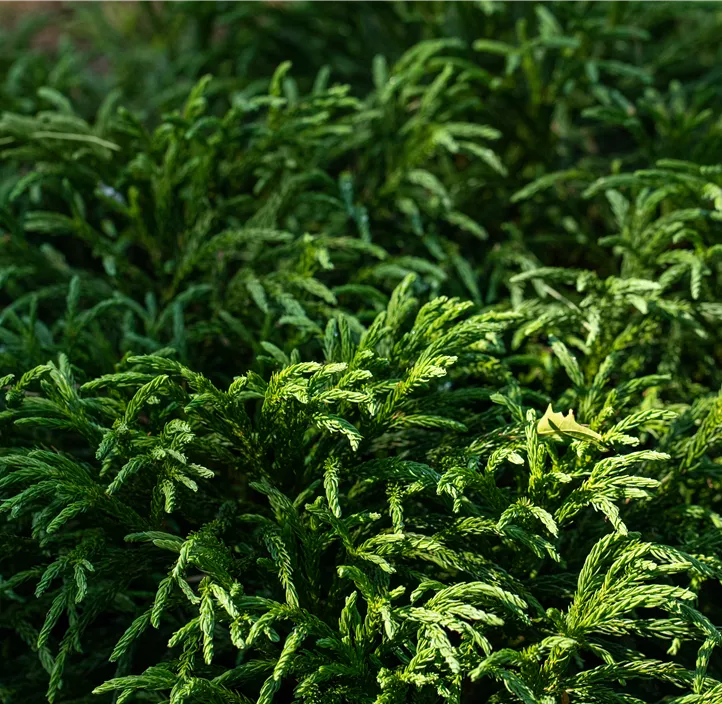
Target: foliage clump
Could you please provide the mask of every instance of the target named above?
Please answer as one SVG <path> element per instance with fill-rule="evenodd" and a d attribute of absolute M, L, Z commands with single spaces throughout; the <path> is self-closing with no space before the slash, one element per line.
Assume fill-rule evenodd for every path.
<path fill-rule="evenodd" d="M 63 34 L 54 50 L 32 45 L 44 25 L 34 18 L 0 37 L 0 490 L 0 702 L 104 702 L 364 704 L 471 702 L 542 704 L 722 703 L 722 518 L 722 395 L 722 168 L 719 12 L 707 3 L 329 3 L 219 3 L 74 5 L 54 26 Z"/>

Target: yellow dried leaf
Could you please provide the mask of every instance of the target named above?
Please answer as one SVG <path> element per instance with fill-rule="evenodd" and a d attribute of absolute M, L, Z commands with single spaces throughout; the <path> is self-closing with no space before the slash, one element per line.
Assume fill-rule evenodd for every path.
<path fill-rule="evenodd" d="M 580 424 L 575 420 L 573 410 L 570 409 L 566 417 L 560 412 L 554 412 L 550 403 L 542 418 L 538 421 L 537 428 L 538 435 L 542 437 L 551 437 L 558 438 L 569 437 L 578 440 L 583 440 L 600 442 L 602 439 L 600 434 L 592 430 L 588 427 Z"/>

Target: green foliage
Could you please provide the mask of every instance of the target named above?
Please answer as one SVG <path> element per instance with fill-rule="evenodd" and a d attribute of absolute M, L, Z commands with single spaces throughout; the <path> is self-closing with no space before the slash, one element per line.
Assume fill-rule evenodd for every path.
<path fill-rule="evenodd" d="M 57 48 L 33 46 L 48 26 L 36 17 L 0 34 L 0 468 L 0 702 L 101 702 L 371 704 L 470 702 L 542 704 L 715 704 L 722 701 L 720 581 L 722 577 L 722 374 L 722 177 L 719 111 L 720 13 L 704 3 L 329 3 L 218 3 L 75 4 L 55 25 Z"/>

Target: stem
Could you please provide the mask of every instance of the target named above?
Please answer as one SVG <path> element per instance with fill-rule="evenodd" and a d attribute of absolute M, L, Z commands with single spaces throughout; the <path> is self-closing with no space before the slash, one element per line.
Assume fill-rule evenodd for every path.
<path fill-rule="evenodd" d="M 160 34 L 163 28 L 163 25 L 158 14 L 153 6 L 153 0 L 140 0 L 140 4 L 148 18 L 155 34 Z"/>
<path fill-rule="evenodd" d="M 627 11 L 627 7 L 629 4 L 629 0 L 613 0 L 611 7 L 609 9 L 609 24 L 613 27 L 619 24 Z"/>

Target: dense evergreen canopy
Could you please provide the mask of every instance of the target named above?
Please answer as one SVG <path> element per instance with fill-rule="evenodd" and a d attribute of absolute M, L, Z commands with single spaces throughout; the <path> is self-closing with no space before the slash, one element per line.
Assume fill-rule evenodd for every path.
<path fill-rule="evenodd" d="M 722 4 L 683 2 L 70 3 L 46 19 L 34 12 L 0 29 L 0 680 L 1 704 L 166 702 L 170 704 L 504 704 L 720 704 L 722 700 L 722 328 Z"/>

